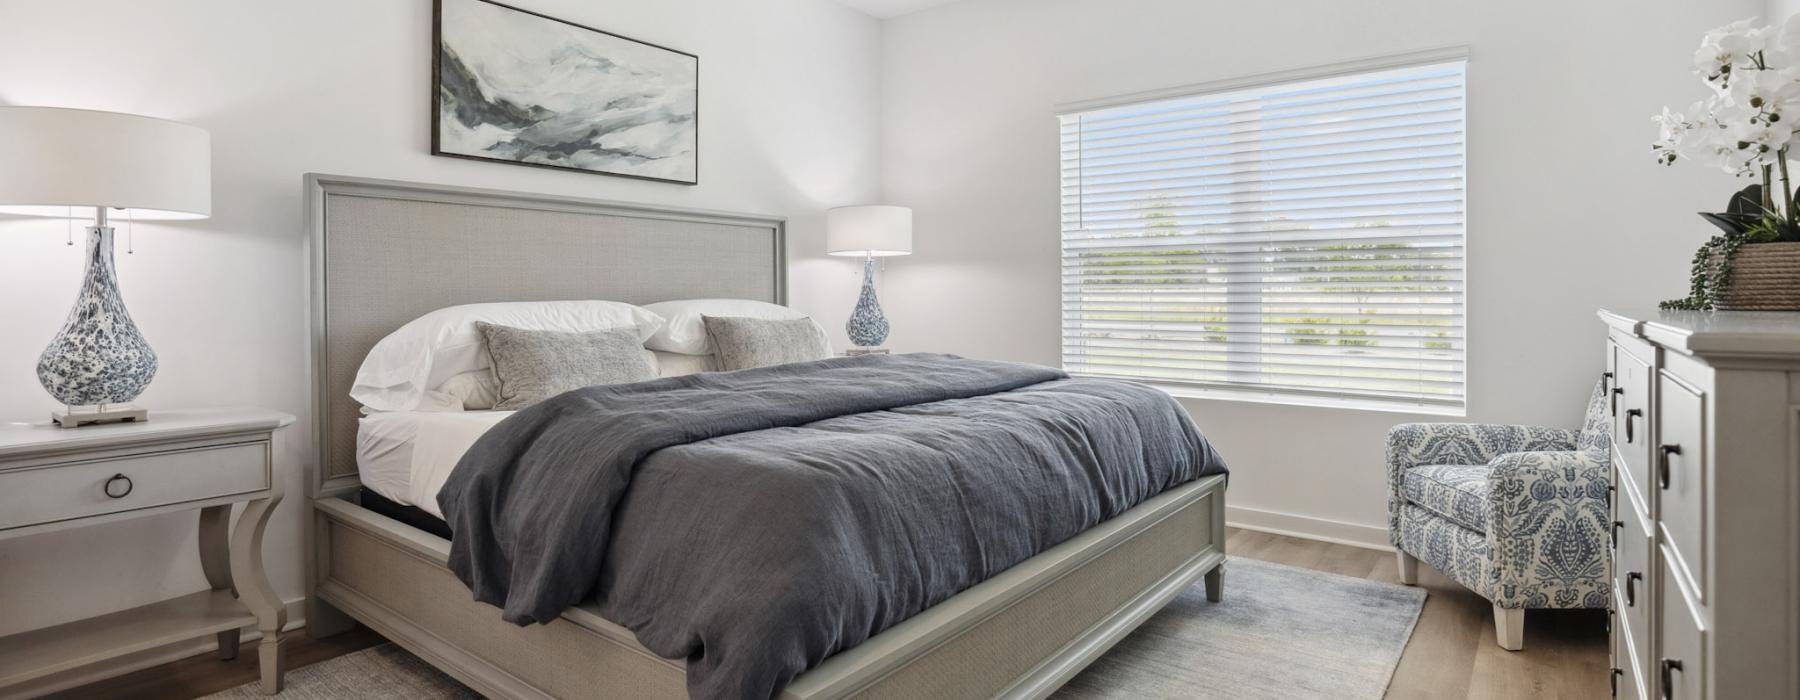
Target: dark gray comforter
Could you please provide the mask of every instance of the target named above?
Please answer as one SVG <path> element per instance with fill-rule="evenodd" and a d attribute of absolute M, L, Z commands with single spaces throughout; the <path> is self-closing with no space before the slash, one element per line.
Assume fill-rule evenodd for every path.
<path fill-rule="evenodd" d="M 438 497 L 453 536 L 449 565 L 481 601 L 501 607 L 505 619 L 520 624 L 551 621 L 567 607 L 595 598 L 604 616 L 632 630 L 647 648 L 666 657 L 688 659 L 689 693 L 695 698 L 761 698 L 775 696 L 793 677 L 830 656 L 1171 487 L 1225 469 L 1222 460 L 1175 402 L 1159 390 L 1128 383 L 1069 379 L 1058 369 L 922 354 L 846 358 L 575 390 L 523 411 L 492 428 L 462 459 Z"/>

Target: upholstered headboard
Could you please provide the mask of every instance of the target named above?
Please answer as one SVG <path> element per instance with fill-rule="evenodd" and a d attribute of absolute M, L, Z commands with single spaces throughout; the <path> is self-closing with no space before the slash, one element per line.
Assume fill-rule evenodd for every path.
<path fill-rule="evenodd" d="M 355 444 L 359 407 L 348 395 L 353 377 L 368 350 L 391 330 L 433 309 L 474 302 L 581 299 L 604 299 L 640 304 L 670 299 L 724 297 L 786 302 L 783 218 L 674 208 L 575 198 L 315 174 L 305 176 L 311 267 L 313 382 L 319 458 L 311 484 L 317 496 L 341 493 L 358 486 Z"/>

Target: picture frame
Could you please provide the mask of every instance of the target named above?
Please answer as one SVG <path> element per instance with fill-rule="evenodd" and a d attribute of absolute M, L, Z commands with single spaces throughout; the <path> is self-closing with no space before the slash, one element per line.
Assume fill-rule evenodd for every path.
<path fill-rule="evenodd" d="M 491 0 L 434 0 L 432 44 L 431 153 L 435 155 L 690 185 L 698 184 L 699 98 L 699 56 Z"/>

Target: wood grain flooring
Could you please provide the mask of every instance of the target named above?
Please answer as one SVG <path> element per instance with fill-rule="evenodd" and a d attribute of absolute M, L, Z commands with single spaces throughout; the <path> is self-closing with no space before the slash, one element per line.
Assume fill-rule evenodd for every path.
<path fill-rule="evenodd" d="M 1430 594 L 1388 691 L 1388 699 L 1485 700 L 1518 698 L 1583 700 L 1609 697 L 1605 611 L 1533 611 L 1527 614 L 1525 651 L 1505 652 L 1494 642 L 1491 607 L 1485 600 L 1421 564 L 1418 583 Z M 108 700 L 128 698 L 194 698 L 257 680 L 254 645 L 248 642 L 236 660 L 221 662 L 207 654 L 116 677 L 53 696 L 60 699 Z M 1391 553 L 1233 528 L 1226 548 L 1232 555 L 1397 584 L 1397 569 Z M 383 638 L 360 626 L 355 631 L 324 640 L 313 640 L 298 632 L 287 637 L 289 668 L 296 668 L 381 643 Z M 1230 595 L 1230 573 L 1225 594 Z"/>

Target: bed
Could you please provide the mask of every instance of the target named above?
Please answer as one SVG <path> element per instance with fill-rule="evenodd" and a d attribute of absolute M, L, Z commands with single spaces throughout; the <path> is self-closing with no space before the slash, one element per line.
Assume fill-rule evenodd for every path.
<path fill-rule="evenodd" d="M 410 514 L 420 498 L 389 496 L 430 491 L 395 453 L 447 448 L 459 435 L 480 434 L 483 416 L 462 416 L 462 423 L 387 417 L 386 431 L 365 431 L 359 456 L 358 408 L 345 391 L 363 355 L 387 331 L 426 311 L 458 303 L 590 298 L 642 303 L 677 298 L 720 297 L 785 302 L 784 222 L 777 218 L 311 174 L 305 180 L 312 261 L 314 383 L 319 459 L 309 468 L 309 635 L 327 637 L 359 621 L 464 683 L 492 697 L 687 697 L 687 666 L 651 652 L 629 630 L 603 618 L 596 604 L 575 605 L 546 624 L 519 627 L 502 619 L 500 609 L 471 599 L 470 590 L 448 569 L 452 543 Z M 1044 697 L 1180 592 L 1204 576 L 1209 598 L 1222 595 L 1224 475 L 1184 482 L 829 657 L 784 685 L 779 697 Z M 364 484 L 383 497 L 362 502 Z"/>

